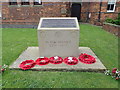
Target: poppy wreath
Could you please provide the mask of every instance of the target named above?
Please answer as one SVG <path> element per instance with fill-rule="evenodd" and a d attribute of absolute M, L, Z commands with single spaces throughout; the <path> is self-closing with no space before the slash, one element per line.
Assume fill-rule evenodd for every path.
<path fill-rule="evenodd" d="M 36 64 L 34 61 L 35 60 L 25 60 L 27 61 L 23 61 L 19 66 L 21 69 L 25 70 L 33 68 Z M 28 64 L 30 65 L 25 65 Z"/>
<path fill-rule="evenodd" d="M 50 59 L 49 57 L 50 63 L 55 64 L 60 64 L 64 61 L 63 60 L 61 57 L 57 56 L 53 57 L 50 57 Z"/>
<path fill-rule="evenodd" d="M 79 60 L 83 63 L 88 64 L 92 64 L 96 62 L 96 59 L 92 56 L 85 53 L 83 55 L 82 53 L 79 57 Z"/>
<path fill-rule="evenodd" d="M 39 58 L 35 61 L 37 65 L 47 65 L 49 62 L 49 58 L 45 57 L 41 57 Z"/>
<path fill-rule="evenodd" d="M 65 59 L 63 60 L 65 64 L 70 65 L 74 65 L 78 64 L 78 59 L 75 57 L 65 57 L 67 58 L 63 58 Z"/>

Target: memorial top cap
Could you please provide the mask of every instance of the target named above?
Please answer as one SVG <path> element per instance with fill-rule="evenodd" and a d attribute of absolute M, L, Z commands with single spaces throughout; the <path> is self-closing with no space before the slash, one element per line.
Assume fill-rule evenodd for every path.
<path fill-rule="evenodd" d="M 76 17 L 52 17 L 50 18 L 40 18 L 40 21 L 38 26 L 38 30 L 44 29 L 46 30 L 49 29 L 47 30 L 54 29 L 77 29 L 78 31 L 79 27 L 78 21 Z"/>

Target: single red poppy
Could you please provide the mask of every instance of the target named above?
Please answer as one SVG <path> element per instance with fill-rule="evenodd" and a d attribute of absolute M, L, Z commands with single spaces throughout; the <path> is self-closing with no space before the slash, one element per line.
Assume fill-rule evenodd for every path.
<path fill-rule="evenodd" d="M 39 58 L 35 61 L 37 65 L 47 65 L 49 62 L 49 58 L 45 57 L 41 57 Z"/>
<path fill-rule="evenodd" d="M 79 60 L 83 63 L 88 64 L 92 64 L 96 62 L 96 59 L 92 56 L 85 53 L 83 55 L 82 53 L 79 57 Z"/>
<path fill-rule="evenodd" d="M 50 59 L 49 57 L 50 63 L 55 64 L 60 64 L 64 61 L 63 60 L 61 57 L 57 56 L 53 57 L 50 57 Z"/>
<path fill-rule="evenodd" d="M 116 73 L 117 69 L 118 68 L 113 68 L 112 71 L 112 73 Z"/>
<path fill-rule="evenodd" d="M 21 69 L 25 70 L 33 68 L 36 64 L 34 61 L 35 60 L 25 60 L 27 61 L 23 61 L 19 66 Z M 28 64 L 30 65 L 25 65 Z"/>
<path fill-rule="evenodd" d="M 1 69 L 2 72 L 6 71 L 4 70 L 6 69 Z"/>
<path fill-rule="evenodd" d="M 75 57 L 65 57 L 67 58 L 63 58 L 65 59 L 63 60 L 65 64 L 70 65 L 74 65 L 78 64 L 78 59 Z"/>

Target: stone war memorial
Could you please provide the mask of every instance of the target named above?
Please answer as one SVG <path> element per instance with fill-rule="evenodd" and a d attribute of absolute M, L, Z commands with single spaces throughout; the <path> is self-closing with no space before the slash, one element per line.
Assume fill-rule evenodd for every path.
<path fill-rule="evenodd" d="M 80 27 L 77 18 L 73 17 L 52 17 L 48 18 L 41 18 L 37 29 L 38 41 L 38 47 L 29 47 L 24 51 L 22 53 L 16 60 L 9 68 L 12 69 L 21 69 L 19 66 L 20 64 L 26 60 L 33 60 L 38 63 L 32 67 L 31 70 L 54 70 L 58 71 L 60 70 L 73 71 L 71 70 L 80 71 L 102 71 L 106 70 L 106 68 L 95 54 L 89 47 L 79 47 L 80 41 L 82 41 L 82 39 L 80 39 Z M 54 61 L 59 59 L 58 64 L 54 63 Z M 94 63 L 91 61 L 92 63 L 90 63 L 90 59 L 91 60 L 93 59 L 94 59 Z M 45 62 L 47 63 L 44 63 Z M 42 63 L 44 64 L 41 64 Z"/>
<path fill-rule="evenodd" d="M 39 48 L 39 52 L 40 56 L 45 56 L 49 57 L 59 55 L 62 57 L 73 56 L 78 56 L 79 54 L 78 50 L 79 44 L 79 26 L 76 18 L 53 18 L 55 19 L 51 18 L 42 18 L 38 27 L 38 38 Z"/>

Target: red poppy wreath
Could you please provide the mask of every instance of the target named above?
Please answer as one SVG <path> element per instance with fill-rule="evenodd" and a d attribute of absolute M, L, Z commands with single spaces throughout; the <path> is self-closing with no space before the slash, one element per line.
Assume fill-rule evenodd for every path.
<path fill-rule="evenodd" d="M 79 57 L 79 60 L 83 63 L 88 64 L 92 64 L 96 62 L 96 59 L 92 56 L 85 53 L 83 55 L 82 53 Z"/>
<path fill-rule="evenodd" d="M 35 60 L 25 60 L 27 61 L 23 61 L 19 66 L 21 69 L 25 70 L 30 69 L 36 65 L 37 64 L 33 61 Z M 27 65 L 28 64 L 30 65 Z"/>
<path fill-rule="evenodd" d="M 60 64 L 64 61 L 63 60 L 61 57 L 57 56 L 53 57 L 50 57 L 50 59 L 49 57 L 50 63 L 55 64 Z"/>
<path fill-rule="evenodd" d="M 64 59 L 64 63 L 68 65 L 76 65 L 78 63 L 78 59 L 75 57 L 67 57 Z"/>
<path fill-rule="evenodd" d="M 49 58 L 45 57 L 41 57 L 37 59 L 36 62 L 37 65 L 47 65 L 49 62 Z"/>

